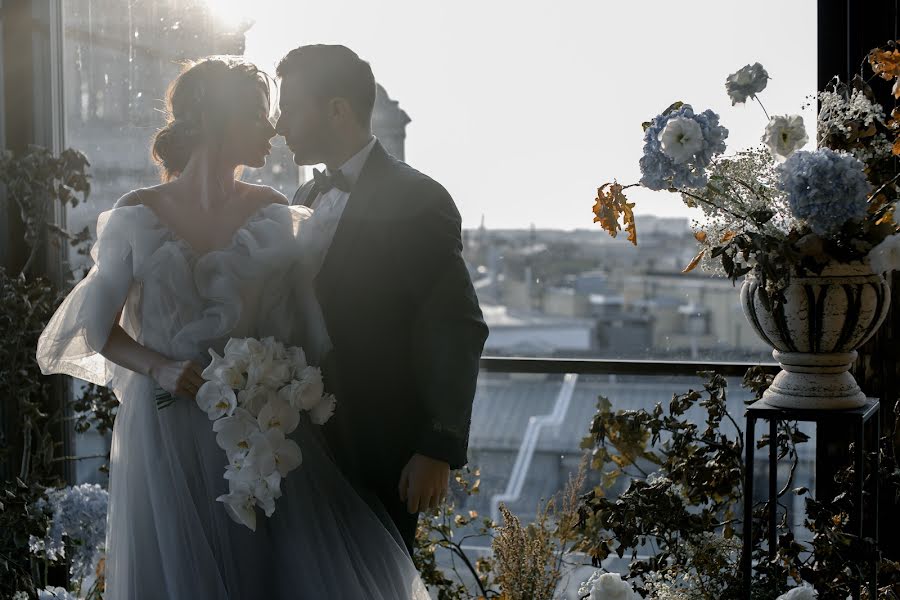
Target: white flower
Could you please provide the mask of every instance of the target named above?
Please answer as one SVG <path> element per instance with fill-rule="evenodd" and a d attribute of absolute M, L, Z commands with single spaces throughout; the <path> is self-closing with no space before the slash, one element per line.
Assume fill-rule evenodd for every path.
<path fill-rule="evenodd" d="M 704 139 L 701 127 L 695 120 L 684 117 L 674 117 L 667 122 L 664 128 L 660 133 L 658 138 L 661 144 L 662 151 L 677 164 L 684 164 L 702 150 Z"/>
<path fill-rule="evenodd" d="M 226 453 L 230 461 L 236 455 L 246 455 L 250 448 L 250 439 L 253 434 L 260 431 L 259 424 L 250 412 L 242 408 L 236 408 L 232 415 L 213 421 L 213 431 L 217 433 L 216 439 L 217 443 Z"/>
<path fill-rule="evenodd" d="M 223 357 L 242 370 L 246 370 L 250 363 L 252 356 L 261 354 L 263 351 L 263 346 L 259 341 L 252 338 L 231 338 L 226 344 Z"/>
<path fill-rule="evenodd" d="M 262 385 L 255 385 L 255 386 L 242 390 L 238 394 L 238 404 L 256 418 L 262 409 L 276 394 L 273 389 Z"/>
<path fill-rule="evenodd" d="M 302 348 L 294 346 L 287 349 L 286 354 L 286 358 L 289 362 L 292 370 L 291 375 L 292 379 L 300 379 L 303 371 L 307 368 L 308 365 L 305 353 Z"/>
<path fill-rule="evenodd" d="M 106 518 L 108 510 L 108 492 L 96 484 L 82 484 L 74 486 L 56 489 L 48 488 L 45 493 L 34 505 L 34 511 L 50 515 L 50 522 L 44 538 L 29 537 L 29 548 L 32 553 L 47 558 L 51 563 L 65 557 L 69 564 L 70 581 L 77 582 L 82 581 L 95 571 L 96 561 L 99 556 L 106 538 Z"/>
<path fill-rule="evenodd" d="M 259 428 L 263 431 L 275 428 L 279 429 L 285 434 L 289 434 L 295 430 L 299 423 L 300 417 L 298 410 L 285 400 L 278 396 L 274 396 L 268 402 L 260 411 L 258 417 Z"/>
<path fill-rule="evenodd" d="M 277 471 L 283 476 L 302 464 L 302 456 L 301 449 L 292 439 L 286 438 L 283 432 L 278 429 L 270 429 L 269 431 L 252 434 L 250 441 L 250 450 L 244 461 L 244 465 L 242 470 L 245 474 L 241 479 L 247 479 L 254 474 L 261 478 L 269 476 L 272 472 Z"/>
<path fill-rule="evenodd" d="M 248 484 L 230 482 L 230 491 L 228 494 L 219 496 L 216 500 L 224 503 L 226 509 L 226 513 L 236 522 L 244 525 L 252 531 L 256 530 L 256 510 L 255 512 L 256 499 L 253 495 L 251 486 Z"/>
<path fill-rule="evenodd" d="M 38 591 L 37 590 L 38 600 L 77 600 L 77 597 L 61 587 L 49 587 Z"/>
<path fill-rule="evenodd" d="M 276 359 L 270 356 L 253 355 L 248 369 L 247 388 L 257 385 L 264 385 L 272 388 L 276 388 L 280 387 L 290 379 L 291 367 L 288 361 L 284 359 Z"/>
<path fill-rule="evenodd" d="M 769 77 L 767 72 L 759 62 L 752 65 L 747 65 L 736 72 L 728 76 L 726 80 L 726 90 L 733 104 L 746 102 L 747 98 L 755 96 L 766 88 Z"/>
<path fill-rule="evenodd" d="M 277 395 L 280 399 L 289 404 L 297 410 L 302 410 L 301 405 L 302 394 L 305 388 L 304 383 L 298 379 L 294 379 L 286 385 L 279 389 Z"/>
<path fill-rule="evenodd" d="M 12 599 L 13 600 L 29 600 L 29 597 L 27 593 L 23 591 L 17 591 L 14 595 Z"/>
<path fill-rule="evenodd" d="M 317 425 L 324 425 L 334 414 L 336 406 L 336 397 L 332 394 L 326 394 L 314 408 L 310 410 L 310 418 L 313 423 Z"/>
<path fill-rule="evenodd" d="M 281 431 L 277 430 L 271 430 L 266 434 L 272 445 L 276 468 L 277 472 L 283 477 L 293 470 L 299 467 L 302 463 L 302 453 L 300 448 L 294 440 L 285 437 Z"/>
<path fill-rule="evenodd" d="M 620 575 L 616 573 L 601 573 L 597 571 L 579 588 L 579 596 L 591 600 L 639 600 L 639 596 L 634 591 L 630 584 L 622 579 Z"/>
<path fill-rule="evenodd" d="M 232 388 L 225 384 L 213 381 L 206 381 L 198 391 L 196 397 L 196 401 L 199 407 L 206 412 L 210 420 L 215 420 L 227 415 L 231 415 L 237 406 L 237 398 Z"/>
<path fill-rule="evenodd" d="M 286 356 L 285 346 L 280 342 L 276 341 L 275 338 L 270 336 L 261 340 L 261 343 L 267 354 L 276 360 L 283 360 Z"/>
<path fill-rule="evenodd" d="M 893 234 L 885 239 L 870 251 L 868 257 L 870 265 L 875 273 L 885 273 L 897 270 L 900 270 L 900 234 Z"/>
<path fill-rule="evenodd" d="M 302 410 L 311 410 L 317 406 L 321 400 L 324 390 L 324 383 L 322 377 L 321 370 L 316 367 L 308 367 L 301 373 L 301 385 L 298 394 L 294 396 L 293 401 L 295 408 Z"/>
<path fill-rule="evenodd" d="M 278 470 L 266 477 L 258 479 L 254 482 L 253 495 L 256 499 L 257 505 L 264 510 L 267 517 L 271 517 L 275 509 L 275 500 L 282 495 L 280 487 L 282 477 Z"/>
<path fill-rule="evenodd" d="M 242 389 L 247 382 L 242 369 L 237 367 L 234 363 L 217 354 L 212 348 L 209 352 L 212 358 L 211 363 L 203 370 L 202 375 L 204 379 L 225 384 L 234 389 Z"/>
<path fill-rule="evenodd" d="M 286 347 L 272 336 L 260 340 L 253 338 L 231 338 L 220 357 L 211 349 L 212 362 L 203 375 L 211 379 L 198 391 L 197 402 L 212 421 L 217 443 L 225 452 L 228 460 L 224 475 L 229 484 L 229 492 L 217 498 L 233 520 L 255 531 L 257 522 L 256 507 L 260 507 L 268 517 L 276 510 L 276 500 L 282 495 L 281 481 L 290 472 L 302 464 L 301 446 L 286 436 L 299 426 L 301 410 L 314 411 L 313 421 L 325 423 L 334 411 L 334 397 L 323 398 L 324 388 L 321 371 L 308 365 L 304 351 L 298 347 Z"/>
<path fill-rule="evenodd" d="M 802 116 L 794 115 L 790 116 L 773 116 L 767 125 L 762 140 L 767 146 L 775 157 L 783 160 L 805 145 L 809 139 L 804 125 Z"/>
<path fill-rule="evenodd" d="M 817 596 L 817 592 L 813 587 L 806 583 L 802 585 L 794 588 L 778 597 L 777 600 L 814 600 Z"/>

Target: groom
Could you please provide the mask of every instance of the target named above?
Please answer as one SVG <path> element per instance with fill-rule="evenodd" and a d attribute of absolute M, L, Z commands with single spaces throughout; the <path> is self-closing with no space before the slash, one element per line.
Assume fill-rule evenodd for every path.
<path fill-rule="evenodd" d="M 338 463 L 366 499 L 377 495 L 412 553 L 419 512 L 437 505 L 447 492 L 450 470 L 465 465 L 470 421 L 480 355 L 488 332 L 462 256 L 460 216 L 451 197 L 440 184 L 389 155 L 371 132 L 370 122 L 375 99 L 375 82 L 370 65 L 344 46 L 311 45 L 294 49 L 278 64 L 281 114 L 275 129 L 284 136 L 298 166 L 324 163 L 327 168 L 298 190 L 291 203 L 310 206 L 316 211 L 307 228 L 323 258 L 315 285 L 333 348 L 322 365 L 328 387 L 338 396 L 338 410 L 325 429 Z"/>

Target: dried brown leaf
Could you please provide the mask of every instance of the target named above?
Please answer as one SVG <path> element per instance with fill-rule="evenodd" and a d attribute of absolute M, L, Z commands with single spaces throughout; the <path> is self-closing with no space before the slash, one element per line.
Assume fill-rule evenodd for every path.
<path fill-rule="evenodd" d="M 705 254 L 706 250 L 701 250 L 683 270 L 682 273 L 688 273 L 694 270 L 699 264 Z"/>
<path fill-rule="evenodd" d="M 633 211 L 634 203 L 629 202 L 623 192 L 624 187 L 615 180 L 611 183 L 604 183 L 597 191 L 597 195 L 593 209 L 595 223 L 599 222 L 602 229 L 608 232 L 612 237 L 616 237 L 619 230 L 624 229 L 618 220 L 622 218 L 625 230 L 628 234 L 628 240 L 636 246 L 637 240 L 636 226 Z"/>

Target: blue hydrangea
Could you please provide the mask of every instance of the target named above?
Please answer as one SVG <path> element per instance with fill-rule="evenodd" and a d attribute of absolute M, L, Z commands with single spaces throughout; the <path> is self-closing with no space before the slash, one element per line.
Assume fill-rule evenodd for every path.
<path fill-rule="evenodd" d="M 645 132 L 643 154 L 639 162 L 642 175 L 640 182 L 643 186 L 653 190 L 659 190 L 671 188 L 696 189 L 704 187 L 707 182 L 706 168 L 715 156 L 724 152 L 728 130 L 719 124 L 719 116 L 709 109 L 696 115 L 690 105 L 686 104 L 667 114 L 661 114 L 654 118 Z M 691 119 L 698 123 L 703 134 L 703 147 L 691 160 L 677 165 L 662 149 L 659 137 L 669 120 L 677 117 L 681 117 Z"/>
<path fill-rule="evenodd" d="M 38 600 L 78 600 L 76 596 L 65 589 L 61 587 L 49 587 L 37 591 Z"/>
<path fill-rule="evenodd" d="M 46 536 L 42 539 L 31 536 L 29 542 L 30 549 L 34 554 L 46 556 L 51 562 L 68 557 L 70 565 L 70 572 L 75 580 L 82 580 L 92 572 L 97 553 L 105 543 L 108 492 L 96 484 L 84 484 L 76 486 L 47 490 L 46 498 L 41 498 L 36 504 L 35 509 L 51 514 L 51 521 Z M 74 542 L 72 556 L 66 556 L 65 537 Z"/>
<path fill-rule="evenodd" d="M 797 219 L 806 223 L 815 234 L 825 237 L 835 235 L 849 220 L 865 218 L 867 212 L 867 197 L 872 188 L 865 175 L 863 163 L 851 155 L 824 148 L 814 151 L 797 151 L 776 169 L 779 176 L 778 188 L 786 193 L 792 213 Z"/>

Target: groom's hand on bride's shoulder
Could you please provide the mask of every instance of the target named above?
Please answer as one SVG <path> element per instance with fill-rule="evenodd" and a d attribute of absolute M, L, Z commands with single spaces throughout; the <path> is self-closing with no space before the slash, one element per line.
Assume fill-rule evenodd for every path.
<path fill-rule="evenodd" d="M 402 471 L 398 489 L 401 500 L 406 503 L 409 513 L 415 513 L 438 507 L 447 495 L 449 483 L 450 468 L 448 463 L 419 454 L 414 454 Z"/>

